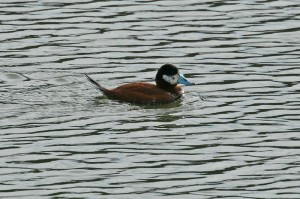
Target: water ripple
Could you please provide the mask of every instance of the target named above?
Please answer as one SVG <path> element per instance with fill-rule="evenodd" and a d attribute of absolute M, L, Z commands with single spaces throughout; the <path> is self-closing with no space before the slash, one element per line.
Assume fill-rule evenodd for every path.
<path fill-rule="evenodd" d="M 177 197 L 200 198 L 299 198 L 299 137 L 299 89 L 299 21 L 300 5 L 297 0 L 255 1 L 169 1 L 156 0 L 130 1 L 103 1 L 85 0 L 68 2 L 50 1 L 31 1 L 13 0 L 0 3 L 1 12 L 0 81 L 0 124 L 1 159 L 0 168 L 1 198 L 136 198 L 142 196 L 148 198 L 172 198 Z M 167 62 L 178 65 L 182 73 L 199 85 L 184 88 L 186 92 L 186 98 L 173 104 L 141 107 L 109 100 L 96 91 L 86 81 L 82 73 L 89 73 L 104 86 L 109 88 L 133 81 L 152 82 L 157 68 Z"/>

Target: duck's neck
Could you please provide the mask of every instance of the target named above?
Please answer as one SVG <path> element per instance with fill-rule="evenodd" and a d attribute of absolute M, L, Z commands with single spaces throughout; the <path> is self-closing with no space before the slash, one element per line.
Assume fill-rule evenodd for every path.
<path fill-rule="evenodd" d="M 173 85 L 169 84 L 162 80 L 154 80 L 156 81 L 156 85 L 160 88 L 167 91 L 172 93 L 176 93 L 177 92 L 176 85 Z"/>

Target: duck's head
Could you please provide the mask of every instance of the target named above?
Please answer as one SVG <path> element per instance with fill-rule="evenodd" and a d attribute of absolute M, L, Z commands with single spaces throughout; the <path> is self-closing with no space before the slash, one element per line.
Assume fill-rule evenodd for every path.
<path fill-rule="evenodd" d="M 160 86 L 169 86 L 174 87 L 178 84 L 189 85 L 193 85 L 195 84 L 189 81 L 181 74 L 179 72 L 178 68 L 172 64 L 164 64 L 158 71 L 156 75 L 156 79 L 155 80 L 157 85 Z"/>

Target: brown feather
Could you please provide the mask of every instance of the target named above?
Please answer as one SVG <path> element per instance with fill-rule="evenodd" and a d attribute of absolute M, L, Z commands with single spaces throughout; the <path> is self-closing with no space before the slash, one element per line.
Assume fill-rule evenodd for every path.
<path fill-rule="evenodd" d="M 108 98 L 115 99 L 126 102 L 141 104 L 154 104 L 156 103 L 163 104 L 172 102 L 181 97 L 183 93 L 182 89 L 178 86 L 174 87 L 174 89 L 169 91 L 164 90 L 160 88 L 153 84 L 147 83 L 129 83 L 131 84 L 126 84 L 113 89 L 107 89 L 104 93 Z"/>

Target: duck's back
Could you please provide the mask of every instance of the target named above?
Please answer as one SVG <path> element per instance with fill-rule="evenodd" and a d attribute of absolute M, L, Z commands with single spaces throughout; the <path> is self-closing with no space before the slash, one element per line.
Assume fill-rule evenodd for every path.
<path fill-rule="evenodd" d="M 178 86 L 174 90 L 170 92 L 160 88 L 153 84 L 147 83 L 130 83 L 118 87 L 114 89 L 108 89 L 103 93 L 109 98 L 114 99 L 126 102 L 140 104 L 154 104 L 156 103 L 160 104 L 169 103 L 174 101 L 181 97 L 183 93 L 182 89 Z"/>

